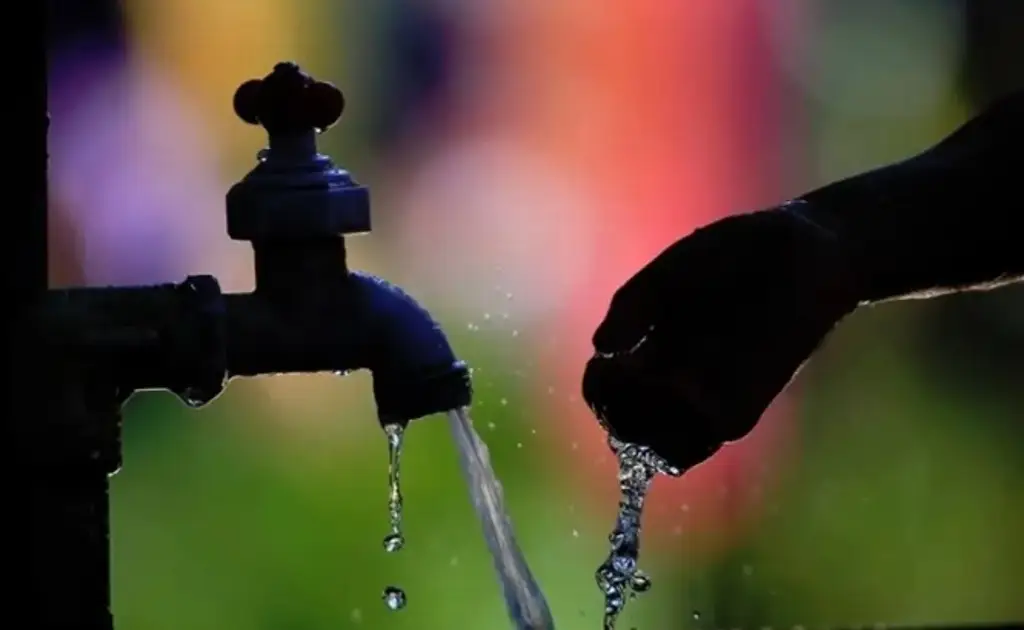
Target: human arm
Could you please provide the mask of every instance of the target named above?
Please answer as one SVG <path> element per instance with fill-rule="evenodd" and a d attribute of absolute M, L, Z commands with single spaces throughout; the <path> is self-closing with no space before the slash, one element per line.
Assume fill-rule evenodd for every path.
<path fill-rule="evenodd" d="M 830 184 L 798 198 L 805 203 L 792 206 L 798 212 L 836 234 L 862 284 L 861 301 L 867 303 L 912 297 L 930 297 L 956 291 L 986 289 L 1017 281 L 1024 277 L 1024 246 L 1021 242 L 1024 206 L 1024 92 L 1017 92 L 998 101 L 933 147 L 912 158 Z"/>
<path fill-rule="evenodd" d="M 838 323 L 862 304 L 998 286 L 1024 278 L 1024 248 L 1018 244 L 1024 175 L 1014 150 L 1024 145 L 1024 93 L 1018 93 L 987 109 L 934 147 L 913 158 L 836 182 L 775 208 L 721 219 L 679 240 L 648 264 L 616 292 L 607 314 L 594 336 L 595 356 L 588 362 L 583 379 L 583 396 L 605 427 L 620 440 L 649 446 L 676 468 L 685 470 L 707 459 L 725 443 L 743 437 Z"/>

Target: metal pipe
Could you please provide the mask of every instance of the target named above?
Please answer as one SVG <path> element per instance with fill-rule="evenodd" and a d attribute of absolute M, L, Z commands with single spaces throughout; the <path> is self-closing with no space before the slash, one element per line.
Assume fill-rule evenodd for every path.
<path fill-rule="evenodd" d="M 19 512 L 28 516 L 28 559 L 12 580 L 25 585 L 34 628 L 113 630 L 110 597 L 108 477 L 121 467 L 121 404 L 137 389 L 169 389 L 193 407 L 201 406 L 221 392 L 227 376 L 369 368 L 374 374 L 374 393 L 382 422 L 401 422 L 470 404 L 471 390 L 468 367 L 456 358 L 436 321 L 405 292 L 381 279 L 347 270 L 343 235 L 369 230 L 369 192 L 315 150 L 314 130 L 326 129 L 339 117 L 344 99 L 335 87 L 313 81 L 292 64 L 280 64 L 266 79 L 246 83 L 235 100 L 244 120 L 264 124 L 274 141 L 257 166 L 228 195 L 228 234 L 253 243 L 258 288 L 250 295 L 223 296 L 215 278 L 196 275 L 179 284 L 45 290 L 46 236 L 45 91 L 37 103 L 41 126 L 33 147 L 39 154 L 34 188 L 19 188 L 37 196 L 26 201 L 37 221 L 35 258 L 15 261 L 34 283 L 21 294 L 24 308 L 13 334 L 19 345 L 11 372 L 15 390 L 39 397 L 20 400 L 14 425 L 20 433 L 14 450 L 22 459 L 23 477 L 10 479 L 28 493 Z M 18 231 L 7 231 L 24 243 L 33 241 Z"/>

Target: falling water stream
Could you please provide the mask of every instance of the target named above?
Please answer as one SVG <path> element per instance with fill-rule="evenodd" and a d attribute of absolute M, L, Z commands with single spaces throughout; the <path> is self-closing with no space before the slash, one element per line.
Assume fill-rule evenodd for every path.
<path fill-rule="evenodd" d="M 474 429 L 467 410 L 451 410 L 448 415 L 454 440 L 458 449 L 461 467 L 469 488 L 471 500 L 482 526 L 484 535 L 499 579 L 510 619 L 518 630 L 555 630 L 553 619 L 544 596 L 532 574 L 515 538 L 510 520 L 505 509 L 502 488 L 491 465 L 487 447 Z M 401 530 L 402 510 L 402 497 L 400 485 L 400 459 L 404 428 L 398 424 L 387 424 L 385 428 L 389 450 L 389 510 L 391 531 L 383 540 L 385 551 L 392 553 L 399 551 L 405 545 Z M 406 605 L 406 594 L 400 587 L 389 585 L 383 591 L 382 597 L 389 610 L 398 611 Z"/>
<path fill-rule="evenodd" d="M 467 409 L 449 411 L 450 427 L 459 452 L 460 464 L 468 486 L 472 503 L 482 526 L 484 534 L 503 593 L 510 619 L 518 630 L 554 630 L 555 625 L 545 597 L 533 576 L 516 541 L 510 520 L 505 508 L 502 488 L 491 465 L 488 448 L 475 430 Z"/>
<path fill-rule="evenodd" d="M 400 460 L 404 431 L 404 426 L 400 424 L 387 424 L 384 428 L 388 443 L 389 465 L 389 497 L 388 501 L 390 525 L 391 531 L 383 540 L 383 545 L 387 553 L 394 553 L 401 550 L 404 545 L 404 537 L 401 530 L 403 501 L 400 483 Z M 401 588 L 389 585 L 384 590 L 382 597 L 385 604 L 389 609 L 395 611 L 404 608 L 406 601 L 406 595 Z"/>
<path fill-rule="evenodd" d="M 491 465 L 488 448 L 475 430 L 467 410 L 459 409 L 448 412 L 451 431 L 459 453 L 459 461 L 501 586 L 509 616 L 517 630 L 554 630 L 555 625 L 544 595 L 532 574 L 515 537 L 510 519 L 505 508 L 502 488 Z M 622 442 L 610 437 L 609 445 L 616 455 L 619 463 L 618 477 L 621 495 L 615 526 L 609 538 L 611 549 L 609 556 L 597 569 L 595 578 L 605 598 L 603 630 L 612 630 L 628 599 L 650 589 L 652 580 L 637 567 L 642 512 L 646 495 L 655 476 L 659 473 L 678 476 L 680 471 L 668 465 L 648 448 Z M 389 423 L 385 428 L 389 450 L 389 511 L 391 531 L 382 542 L 387 553 L 397 552 L 405 545 L 401 529 L 402 513 L 402 497 L 400 485 L 400 459 L 404 426 Z M 388 608 L 394 611 L 404 608 L 407 602 L 405 591 L 390 584 L 383 591 L 382 598 Z"/>

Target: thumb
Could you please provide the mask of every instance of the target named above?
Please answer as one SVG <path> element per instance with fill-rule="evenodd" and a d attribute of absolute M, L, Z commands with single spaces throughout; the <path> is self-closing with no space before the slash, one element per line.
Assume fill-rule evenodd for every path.
<path fill-rule="evenodd" d="M 629 351 L 638 345 L 652 329 L 666 307 L 666 301 L 669 297 L 663 289 L 669 287 L 677 269 L 681 268 L 686 239 L 681 239 L 668 248 L 639 271 L 614 293 L 606 316 L 593 335 L 593 346 L 598 353 L 616 353 Z"/>
<path fill-rule="evenodd" d="M 700 236 L 707 229 L 701 229 L 675 242 L 663 251 L 617 290 L 612 299 L 607 314 L 592 338 L 595 349 L 601 353 L 627 352 L 641 342 L 659 320 L 673 298 L 673 294 L 677 294 L 693 284 L 681 274 L 702 250 L 701 243 L 709 239 Z"/>

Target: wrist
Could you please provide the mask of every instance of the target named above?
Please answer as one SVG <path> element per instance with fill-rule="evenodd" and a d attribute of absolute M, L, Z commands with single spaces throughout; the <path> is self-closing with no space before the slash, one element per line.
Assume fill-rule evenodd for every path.
<path fill-rule="evenodd" d="M 843 236 L 846 231 L 832 217 L 820 215 L 811 204 L 802 199 L 794 199 L 783 204 L 775 210 L 796 218 L 814 231 L 822 246 L 822 258 L 819 271 L 824 272 L 820 277 L 822 299 L 839 305 L 845 316 L 867 301 L 865 296 L 869 294 L 862 256 L 857 253 L 857 249 Z"/>
<path fill-rule="evenodd" d="M 1017 153 L 1020 145 L 1023 93 L 969 122 L 935 146 L 911 158 L 843 179 L 801 196 L 801 214 L 834 233 L 860 280 L 862 304 L 904 298 L 929 297 L 959 291 L 985 289 L 1024 279 L 1024 248 L 1019 247 L 1019 222 L 1015 206 L 1020 193 Z"/>
<path fill-rule="evenodd" d="M 947 240 L 957 231 L 948 229 L 949 215 L 937 213 L 929 217 L 920 217 L 914 209 L 916 202 L 908 198 L 900 187 L 892 185 L 897 167 L 890 166 L 818 189 L 798 199 L 796 205 L 802 215 L 834 236 L 838 250 L 855 284 L 858 303 L 864 305 L 941 292 L 950 283 L 950 271 L 955 271 L 955 262 L 948 254 Z"/>

